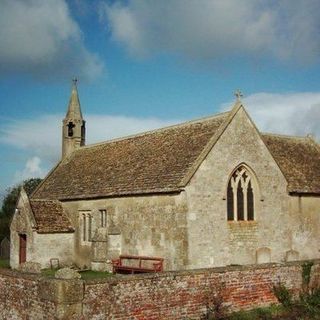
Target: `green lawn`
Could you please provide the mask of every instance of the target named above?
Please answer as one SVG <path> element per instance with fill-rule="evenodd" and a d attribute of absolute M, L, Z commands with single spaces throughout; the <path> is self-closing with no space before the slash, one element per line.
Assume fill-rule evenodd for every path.
<path fill-rule="evenodd" d="M 87 270 L 88 271 L 80 271 L 81 278 L 85 280 L 100 279 L 106 278 L 112 276 L 112 273 Z M 57 270 L 58 269 L 43 269 L 41 274 L 49 277 L 54 277 L 54 275 Z"/>
<path fill-rule="evenodd" d="M 294 299 L 289 295 L 284 293 L 289 292 L 284 286 L 278 286 L 278 293 L 276 293 L 278 300 L 282 303 L 279 305 L 273 305 L 267 308 L 259 308 L 245 312 L 243 311 L 232 314 L 224 317 L 223 312 L 213 319 L 220 320 L 320 320 L 320 288 L 314 288 L 300 293 L 299 298 Z"/>
<path fill-rule="evenodd" d="M 10 268 L 9 261 L 9 260 L 0 259 L 0 268 Z"/>
<path fill-rule="evenodd" d="M 112 273 L 87 270 L 88 271 L 80 271 L 81 277 L 82 279 L 86 280 L 97 279 L 101 279 L 106 278 L 112 276 Z M 44 269 L 41 271 L 42 275 L 50 277 L 54 277 L 54 275 L 57 270 L 58 269 Z M 10 268 L 9 261 L 9 260 L 0 259 L 0 268 Z"/>
<path fill-rule="evenodd" d="M 242 311 L 231 314 L 229 317 L 222 318 L 222 319 L 229 320 L 261 320 L 292 319 L 292 320 L 296 318 L 287 318 L 286 315 L 286 310 L 280 305 L 272 305 L 272 306 L 264 308 L 258 308 L 248 311 Z"/>
<path fill-rule="evenodd" d="M 54 277 L 54 275 L 57 270 L 58 269 L 42 269 L 41 272 L 42 275 L 50 277 Z"/>
<path fill-rule="evenodd" d="M 227 320 L 320 320 L 320 314 L 316 312 L 310 312 L 306 310 L 300 306 L 292 307 L 291 309 L 287 309 L 282 306 L 272 306 L 268 308 L 260 308 L 254 309 L 250 311 L 245 312 L 245 311 L 234 313 L 229 316 L 218 318 L 214 319 Z"/>
<path fill-rule="evenodd" d="M 82 279 L 86 280 L 97 279 L 107 278 L 113 275 L 112 273 L 105 272 L 101 272 L 89 270 L 87 271 L 80 272 Z"/>

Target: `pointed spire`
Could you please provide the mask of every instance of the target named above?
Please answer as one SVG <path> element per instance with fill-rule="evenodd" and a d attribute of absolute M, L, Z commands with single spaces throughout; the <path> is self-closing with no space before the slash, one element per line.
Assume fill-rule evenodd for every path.
<path fill-rule="evenodd" d="M 64 158 L 71 154 L 74 150 L 84 145 L 85 145 L 85 121 L 83 120 L 77 88 L 77 79 L 73 79 L 72 89 L 67 112 L 66 116 L 63 120 L 62 133 L 62 158 Z"/>
<path fill-rule="evenodd" d="M 77 85 L 77 78 L 74 78 L 72 81 L 72 87 L 71 96 L 69 101 L 68 110 L 66 116 L 66 118 L 71 119 L 82 119 L 82 115 L 79 98 L 78 96 Z"/>

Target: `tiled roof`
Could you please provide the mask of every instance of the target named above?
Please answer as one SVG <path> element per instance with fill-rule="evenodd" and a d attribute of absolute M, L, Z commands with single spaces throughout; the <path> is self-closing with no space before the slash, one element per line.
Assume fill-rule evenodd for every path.
<path fill-rule="evenodd" d="M 32 196 L 35 199 L 75 199 L 96 197 L 177 191 L 181 189 L 181 182 L 215 133 L 227 118 L 229 113 L 224 113 L 217 116 L 198 120 L 126 138 L 81 148 L 72 153 L 70 158 L 63 161 L 49 175 Z"/>
<path fill-rule="evenodd" d="M 31 200 L 30 203 L 35 219 L 37 226 L 37 233 L 52 233 L 69 232 L 73 232 L 74 230 L 67 216 L 64 212 L 61 204 L 59 201 L 45 200 Z"/>
<path fill-rule="evenodd" d="M 262 137 L 264 141 L 288 182 L 288 191 L 292 193 L 311 193 L 320 194 L 320 146 L 310 138 L 295 137 L 267 134 L 263 134 Z"/>
<path fill-rule="evenodd" d="M 224 113 L 219 115 L 194 121 L 125 138 L 80 148 L 73 152 L 70 157 L 63 160 L 48 176 L 32 196 L 33 199 L 52 199 L 67 200 L 152 193 L 179 192 L 188 182 L 187 178 L 197 166 L 205 153 L 223 130 L 232 117 L 232 113 Z M 289 192 L 306 193 L 320 193 L 320 146 L 309 138 L 299 138 L 268 134 L 262 134 L 261 136 L 287 180 Z"/>

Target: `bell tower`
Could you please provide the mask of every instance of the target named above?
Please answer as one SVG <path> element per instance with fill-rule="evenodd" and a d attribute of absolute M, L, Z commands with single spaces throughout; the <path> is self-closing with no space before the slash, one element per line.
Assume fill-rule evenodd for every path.
<path fill-rule="evenodd" d="M 69 102 L 68 109 L 65 117 L 63 121 L 62 134 L 62 159 L 66 158 L 69 155 L 76 149 L 80 147 L 85 145 L 85 121 L 83 120 L 77 88 L 77 79 L 73 79 L 71 96 Z"/>

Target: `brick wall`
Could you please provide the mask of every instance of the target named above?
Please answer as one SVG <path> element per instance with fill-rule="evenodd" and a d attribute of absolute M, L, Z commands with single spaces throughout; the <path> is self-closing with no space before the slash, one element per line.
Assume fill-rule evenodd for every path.
<path fill-rule="evenodd" d="M 55 305 L 47 301 L 42 301 L 39 292 L 39 282 L 37 276 L 29 275 L 22 275 L 16 272 L 8 270 L 0 269 L 0 319 L 6 320 L 35 319 L 54 319 L 55 315 Z"/>
<path fill-rule="evenodd" d="M 128 276 L 117 276 L 102 280 L 83 281 L 44 279 L 34 277 L 18 276 L 12 272 L 6 271 L 0 271 L 0 292 L 6 292 L 0 296 L 0 319 L 112 319 L 116 320 L 195 319 L 200 319 L 207 312 L 207 306 L 212 306 L 215 294 L 223 297 L 224 304 L 227 310 L 249 309 L 254 307 L 267 305 L 277 301 L 272 293 L 272 286 L 280 281 L 296 293 L 302 288 L 302 262 L 292 262 L 284 265 L 274 265 L 270 264 L 240 267 L 239 266 L 209 269 Z M 316 261 L 312 269 L 312 281 L 320 282 L 320 261 Z"/>
<path fill-rule="evenodd" d="M 272 293 L 272 286 L 280 281 L 296 293 L 300 290 L 302 284 L 301 271 L 301 264 L 293 263 L 285 265 L 271 265 L 244 267 L 237 267 L 219 268 L 180 272 L 172 272 L 156 275 L 149 275 L 126 277 L 119 277 L 103 282 L 86 282 L 83 303 L 83 314 L 85 319 L 102 319 L 109 318 L 122 320 L 129 319 L 199 319 L 207 312 L 207 305 L 212 306 L 215 294 L 223 297 L 224 304 L 227 310 L 248 309 L 259 306 L 264 306 L 277 301 Z"/>

